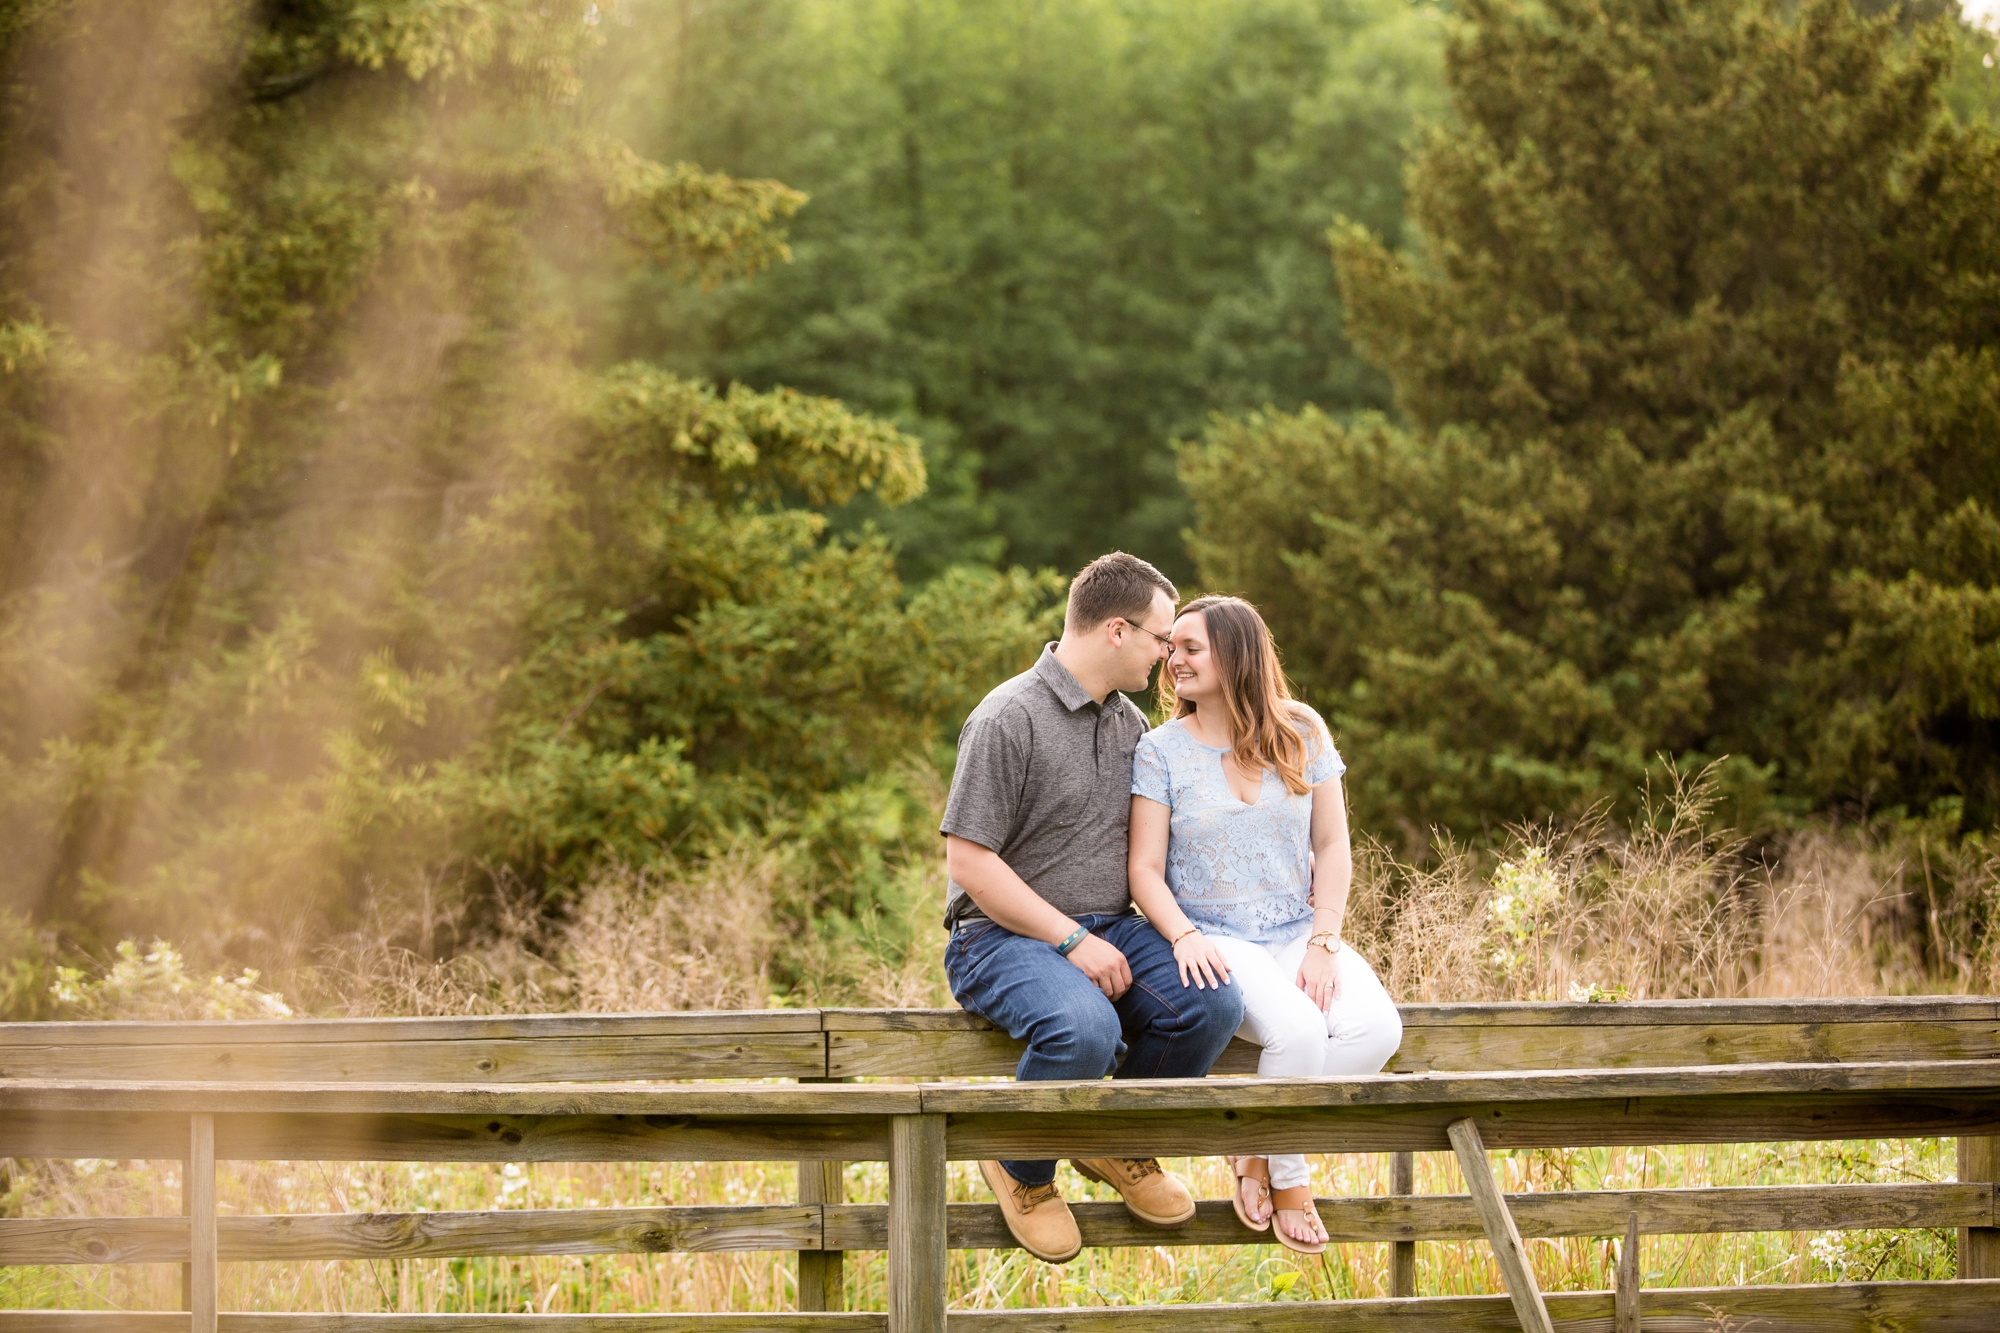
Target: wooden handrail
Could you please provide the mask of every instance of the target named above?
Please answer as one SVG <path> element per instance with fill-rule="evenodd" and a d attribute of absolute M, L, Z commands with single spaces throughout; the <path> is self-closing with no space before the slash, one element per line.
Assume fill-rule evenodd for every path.
<path fill-rule="evenodd" d="M 195 1333 L 347 1333 L 364 1325 L 347 1316 L 214 1314 L 213 1264 L 258 1259 L 639 1252 L 675 1249 L 882 1250 L 890 1254 L 890 1315 L 676 1316 L 658 1327 L 961 1333 L 1049 1327 L 1056 1311 L 947 1316 L 942 1299 L 948 1247 L 1009 1244 L 996 1207 L 944 1202 L 945 1163 L 952 1158 L 1239 1151 L 1423 1151 L 1498 1148 L 1955 1135 L 1975 1146 L 2000 1133 L 2000 1002 L 1987 999 L 1406 1007 L 1403 1062 L 1436 1071 L 1329 1080 L 1204 1079 L 1073 1083 L 660 1083 L 659 1078 L 839 1078 L 859 1071 L 936 1077 L 1010 1070 L 1016 1045 L 960 1012 L 822 1011 L 508 1019 L 303 1020 L 246 1024 L 0 1025 L 0 1072 L 57 1070 L 82 1077 L 0 1077 L 0 1156 L 179 1156 L 188 1161 L 192 1219 L 0 1220 L 0 1262 L 194 1262 L 190 1315 L 145 1315 L 120 1327 Z M 891 1162 L 891 1205 L 844 1204 L 835 1197 L 777 1206 L 433 1214 L 214 1218 L 204 1161 L 284 1159 L 456 1161 L 778 1160 Z M 1328 1199 L 1320 1207 L 1336 1239 L 1392 1241 L 1645 1232 L 1958 1225 L 1976 1261 L 1995 1235 L 1996 1183 L 1498 1194 L 1487 1195 Z M 1796 1289 L 1734 1288 L 1714 1307 L 1761 1331 L 1877 1327 L 2000 1328 L 2000 1281 Z M 1515 1305 L 1485 1297 L 1299 1306 L 1298 1328 L 1489 1330 L 1529 1320 L 1609 1319 L 1609 1298 L 1533 1294 L 1531 1274 L 1514 1264 Z M 1222 1202 L 1208 1201 L 1179 1233 L 1139 1227 L 1114 1204 L 1076 1208 L 1090 1245 L 1255 1243 Z M 1178 1329 L 1197 1316 L 1205 1332 L 1293 1326 L 1223 1306 L 1058 1314 L 1062 1328 Z M 621 1327 L 595 1317 L 367 1316 L 366 1327 L 411 1332 Z M 0 1333 L 96 1328 L 85 1313 L 0 1312 Z M 1647 1292 L 1643 1327 L 1687 1319 L 1685 1293 Z M 1455 1068 L 1496 1051 L 1523 1056 L 1521 1069 Z M 103 1077 L 171 1068 L 196 1078 Z"/>

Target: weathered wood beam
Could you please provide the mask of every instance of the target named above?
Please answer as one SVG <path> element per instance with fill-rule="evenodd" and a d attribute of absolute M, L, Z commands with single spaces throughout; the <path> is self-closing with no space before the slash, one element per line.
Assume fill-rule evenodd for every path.
<path fill-rule="evenodd" d="M 888 1333 L 945 1333 L 946 1322 L 948 1254 L 945 1222 L 947 1194 L 944 1118 L 940 1115 L 897 1116 L 892 1122 L 889 1168 L 888 1247 Z"/>
<path fill-rule="evenodd" d="M 219 1257 L 224 1262 L 643 1253 L 884 1250 L 889 1240 L 885 1205 L 829 1203 L 825 1205 L 735 1205 L 401 1213 L 303 1214 L 219 1218 Z M 1944 1184 L 1741 1187 L 1511 1194 L 1506 1201 L 1523 1237 L 1613 1236 L 1635 1215 L 1644 1235 L 1914 1228 L 1982 1224 L 1993 1218 L 1992 1184 Z M 188 1259 L 187 1222 L 178 1217 L 0 1219 L 0 1264 L 182 1263 Z M 1337 1243 L 1463 1241 L 1485 1234 L 1468 1195 L 1321 1197 L 1316 1205 Z M 1244 1230 L 1226 1200 L 1201 1201 L 1194 1221 L 1168 1231 L 1137 1222 L 1119 1202 L 1072 1204 L 1087 1245 L 1097 1247 L 1269 1244 L 1269 1235 Z M 951 1249 L 1006 1249 L 1015 1246 L 996 1205 L 954 1202 L 946 1210 L 946 1233 Z"/>
<path fill-rule="evenodd" d="M 1554 1333 L 1553 1326 L 1520 1235 L 1492 1169 L 1476 1123 L 1469 1118 L 1451 1122 L 1448 1133 L 1493 1254 L 1523 1333 Z"/>
<path fill-rule="evenodd" d="M 229 1082 L 366 1082 L 459 1084 L 674 1080 L 678 1079 L 811 1077 L 825 1068 L 825 1037 L 817 1032 L 551 1037 L 360 1042 L 232 1043 L 228 1033 L 205 1033 L 205 1043 L 80 1044 L 0 1044 L 0 1077 L 73 1080 L 110 1079 L 202 1080 Z"/>

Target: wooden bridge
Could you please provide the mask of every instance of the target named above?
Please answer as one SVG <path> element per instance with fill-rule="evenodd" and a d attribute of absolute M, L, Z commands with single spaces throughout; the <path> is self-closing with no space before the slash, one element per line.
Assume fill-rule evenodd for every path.
<path fill-rule="evenodd" d="M 0 1219 L 0 1264 L 183 1263 L 185 1312 L 0 1311 L 0 1333 L 214 1333 L 580 1333 L 760 1330 L 926 1333 L 1021 1330 L 1379 1331 L 1673 1333 L 1993 1333 L 2000 1328 L 2000 1254 L 1994 1145 L 2000 1133 L 2000 1000 L 1927 998 L 1850 1001 L 1409 1006 L 1393 1074 L 1353 1080 L 1254 1080 L 1255 1050 L 1235 1044 L 1209 1080 L 1037 1084 L 948 1082 L 1012 1073 L 1018 1046 L 962 1012 L 840 1010 L 477 1019 L 0 1025 L 0 1156 L 183 1159 L 187 1164 L 182 1218 Z M 1394 1195 L 1319 1201 L 1334 1240 L 1393 1244 L 1393 1298 L 1341 1302 L 946 1313 L 948 1251 L 1013 1245 L 994 1205 L 946 1203 L 946 1161 L 996 1156 L 1218 1153 L 1243 1150 L 1395 1153 Z M 800 1312 L 599 1316 L 218 1313 L 217 1268 L 228 1262 L 680 1251 L 797 1251 Z M 797 1160 L 796 1205 L 217 1217 L 217 1160 L 532 1161 Z M 1958 1138 L 1958 1182 L 1500 1194 L 1487 1149 L 1921 1137 Z M 1958 1227 L 1960 1280 L 1639 1291 L 1632 1264 L 1637 1234 Z M 1542 1295 L 1523 1256 L 1523 1236 L 1626 1236 L 1615 1291 Z M 1204 1202 L 1189 1225 L 1169 1232 L 1134 1222 L 1118 1203 L 1075 1206 L 1088 1247 L 1267 1243 L 1239 1226 L 1226 1200 Z M 1508 1293 L 1489 1297 L 1414 1297 L 1414 1242 L 1482 1237 L 1492 1243 Z M 888 1313 L 844 1313 L 843 1252 L 887 1250 Z M 1453 1150 L 1468 1179 L 1468 1196 L 1413 1195 L 1409 1153 Z M 888 1161 L 888 1205 L 845 1202 L 842 1163 Z"/>

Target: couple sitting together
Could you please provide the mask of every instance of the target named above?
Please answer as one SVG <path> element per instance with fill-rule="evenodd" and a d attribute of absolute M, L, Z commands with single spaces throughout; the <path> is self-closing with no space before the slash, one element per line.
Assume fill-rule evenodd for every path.
<path fill-rule="evenodd" d="M 1252 605 L 1234 597 L 1201 597 L 1176 613 L 1176 588 L 1147 562 L 1119 552 L 1092 561 L 1071 584 L 1063 633 L 1030 670 L 996 687 L 966 720 L 944 820 L 949 874 L 947 976 L 957 1002 L 1027 1043 L 1016 1074 L 1022 1081 L 1202 1077 L 1236 1034 L 1261 1047 L 1261 1076 L 1338 1076 L 1378 1072 L 1401 1042 L 1401 1018 L 1368 963 L 1340 940 L 1352 869 L 1339 756 L 1319 715 L 1291 697 L 1265 623 Z M 1303 1155 L 1231 1157 L 1238 1217 L 1296 1251 L 1318 1253 L 1326 1243 Z M 1081 1235 L 1055 1183 L 1055 1161 L 983 1161 L 980 1166 L 1018 1243 L 1045 1262 L 1065 1263 L 1081 1250 Z M 1075 1159 L 1080 1175 L 1116 1187 L 1133 1216 L 1160 1227 L 1184 1224 L 1196 1211 L 1187 1185 L 1150 1159 Z M 1122 691 L 1142 691 L 1158 662 L 1173 718 L 1154 730 Z"/>

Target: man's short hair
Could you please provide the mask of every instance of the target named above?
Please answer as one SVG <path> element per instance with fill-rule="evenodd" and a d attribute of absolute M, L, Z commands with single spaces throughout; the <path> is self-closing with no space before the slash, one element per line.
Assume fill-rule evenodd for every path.
<path fill-rule="evenodd" d="M 1128 553 L 1113 552 L 1094 559 L 1077 574 L 1069 587 L 1064 629 L 1086 631 L 1115 618 L 1123 618 L 1136 624 L 1151 610 L 1156 592 L 1165 592 L 1171 601 L 1179 600 L 1176 586 L 1151 564 Z"/>

